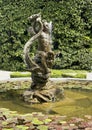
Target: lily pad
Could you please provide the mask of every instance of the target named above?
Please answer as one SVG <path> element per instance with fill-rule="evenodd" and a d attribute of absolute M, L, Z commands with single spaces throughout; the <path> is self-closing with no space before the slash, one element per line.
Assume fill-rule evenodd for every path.
<path fill-rule="evenodd" d="M 31 123 L 35 125 L 41 125 L 45 123 L 41 121 L 36 118 L 33 118 L 32 122 Z"/>
<path fill-rule="evenodd" d="M 48 130 L 48 126 L 42 125 L 41 125 L 36 128 L 39 130 Z"/>
<path fill-rule="evenodd" d="M 30 127 L 22 125 L 19 125 L 15 127 L 16 129 L 17 130 L 26 130 Z"/>
<path fill-rule="evenodd" d="M 44 122 L 46 124 L 50 123 L 52 120 L 50 119 L 45 119 Z"/>

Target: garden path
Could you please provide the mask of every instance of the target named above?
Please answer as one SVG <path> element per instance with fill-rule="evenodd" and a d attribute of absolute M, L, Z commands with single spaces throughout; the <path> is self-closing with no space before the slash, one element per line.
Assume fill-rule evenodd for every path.
<path fill-rule="evenodd" d="M 0 70 L 0 80 L 6 80 L 10 79 L 10 74 L 11 72 L 10 71 L 6 71 Z"/>

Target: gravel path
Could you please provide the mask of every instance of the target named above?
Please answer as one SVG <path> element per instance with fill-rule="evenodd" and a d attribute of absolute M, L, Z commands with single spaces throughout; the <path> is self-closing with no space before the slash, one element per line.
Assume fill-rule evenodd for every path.
<path fill-rule="evenodd" d="M 4 71 L 0 70 L 0 80 L 6 80 L 10 79 L 10 73 L 12 72 L 8 71 Z"/>

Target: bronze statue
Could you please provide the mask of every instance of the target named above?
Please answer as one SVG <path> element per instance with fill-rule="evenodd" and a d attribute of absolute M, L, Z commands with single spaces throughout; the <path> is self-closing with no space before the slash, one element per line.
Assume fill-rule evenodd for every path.
<path fill-rule="evenodd" d="M 44 20 L 43 22 L 41 19 L 41 15 L 39 14 L 35 14 L 31 16 L 30 15 L 29 19 L 32 24 L 32 28 L 34 32 L 35 35 L 25 44 L 24 51 L 24 58 L 29 70 L 31 71 L 32 75 L 32 80 L 33 82 L 31 86 L 31 89 L 35 89 L 35 87 L 38 88 L 38 86 L 40 83 L 42 87 L 42 84 L 46 83 L 49 77 L 50 72 L 49 68 L 51 68 L 53 64 L 54 58 L 54 54 L 51 49 L 51 38 L 50 34 L 51 32 L 50 27 L 51 23 L 52 22 L 48 23 Z M 34 61 L 31 59 L 30 58 L 29 54 L 30 48 L 36 39 L 37 41 L 38 39 L 38 49 L 37 49 L 38 51 L 34 59 Z"/>
<path fill-rule="evenodd" d="M 30 102 L 34 102 L 35 99 L 37 103 L 38 101 L 39 103 L 39 99 L 44 101 L 52 101 L 54 92 L 55 90 L 51 92 L 48 91 L 48 81 L 50 74 L 50 67 L 51 69 L 54 61 L 54 53 L 51 49 L 51 41 L 52 43 L 51 36 L 51 30 L 52 22 L 48 23 L 46 20 L 42 20 L 41 15 L 40 13 L 32 15 L 28 18 L 32 25 L 31 30 L 31 31 L 33 34 L 33 35 L 25 45 L 24 48 L 24 58 L 25 62 L 27 65 L 28 69 L 32 74 L 32 83 L 29 92 L 25 94 L 27 98 L 27 94 L 31 98 L 30 101 Z M 35 59 L 30 58 L 29 54 L 30 50 L 30 48 L 34 43 L 35 40 L 38 40 L 38 45 L 37 52 L 34 58 Z M 28 94 L 29 93 L 31 94 Z"/>

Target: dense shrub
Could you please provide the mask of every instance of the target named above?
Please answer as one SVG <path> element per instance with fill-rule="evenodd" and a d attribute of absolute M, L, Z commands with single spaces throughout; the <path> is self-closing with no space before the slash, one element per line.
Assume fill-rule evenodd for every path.
<path fill-rule="evenodd" d="M 84 69 L 91 69 L 92 63 L 92 4 L 91 0 L 61 0 L 56 1 L 48 0 L 50 1 L 40 0 L 38 1 L 34 0 L 28 1 L 30 0 L 0 0 L 0 51 L 0 69 L 11 70 L 24 70 L 25 66 L 23 62 L 22 54 L 24 45 L 30 37 L 30 36 L 27 31 L 27 30 L 30 25 L 30 24 L 27 19 L 29 16 L 35 13 L 42 12 L 42 17 L 47 20 L 53 22 L 53 49 L 56 53 L 55 63 L 54 68 L 63 68 Z M 30 51 L 33 53 L 34 49 Z"/>

